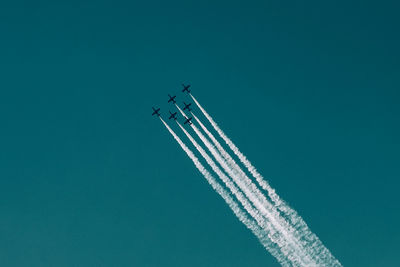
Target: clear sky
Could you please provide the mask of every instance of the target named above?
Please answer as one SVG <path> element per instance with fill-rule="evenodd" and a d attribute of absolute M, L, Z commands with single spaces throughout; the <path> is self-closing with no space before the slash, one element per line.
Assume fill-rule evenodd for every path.
<path fill-rule="evenodd" d="M 307 1 L 307 4 L 290 1 L 22 1 L 1 1 L 0 13 L 0 266 L 14 267 L 129 266 L 278 266 L 274 258 L 265 251 L 253 235 L 235 217 L 219 196 L 211 188 L 158 120 L 151 116 L 151 106 L 160 106 L 162 114 L 168 113 L 167 94 L 177 94 L 178 103 L 190 100 L 179 92 L 181 82 L 191 82 L 194 95 L 285 200 L 301 214 L 310 227 L 344 266 L 400 266 L 398 254 L 400 216 L 398 211 L 400 168 L 399 114 L 400 64 L 399 5 L 394 1 Z M 176 132 L 183 135 L 175 125 L 171 124 Z"/>

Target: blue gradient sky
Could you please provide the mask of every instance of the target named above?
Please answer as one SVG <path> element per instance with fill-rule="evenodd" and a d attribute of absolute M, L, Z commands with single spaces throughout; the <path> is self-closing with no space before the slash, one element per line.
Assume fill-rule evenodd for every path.
<path fill-rule="evenodd" d="M 285 200 L 295 208 L 336 257 L 346 266 L 400 266 L 398 254 L 400 216 L 398 212 L 400 176 L 399 108 L 400 68 L 399 5 L 394 1 L 340 1 L 333 2 L 309 1 L 305 3 L 272 1 L 19 1 L 0 3 L 0 79 L 0 267 L 39 266 L 279 266 L 241 223 L 205 181 L 159 121 L 151 117 L 151 105 L 160 106 L 164 115 L 170 107 L 166 103 L 168 93 L 178 94 L 178 101 L 190 100 L 179 93 L 181 82 L 190 82 L 197 98 Z"/>

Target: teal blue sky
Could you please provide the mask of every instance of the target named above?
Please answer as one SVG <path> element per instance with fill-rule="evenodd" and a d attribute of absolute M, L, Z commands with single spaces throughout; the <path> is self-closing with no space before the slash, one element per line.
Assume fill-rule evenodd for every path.
<path fill-rule="evenodd" d="M 399 5 L 393 1 L 310 1 L 306 3 L 273 1 L 22 1 L 3 1 L 0 5 L 0 124 L 0 267 L 65 266 L 279 266 L 252 235 L 235 217 L 219 196 L 213 191 L 159 121 L 151 116 L 151 106 L 160 106 L 163 115 L 168 112 L 167 93 L 176 94 L 179 102 L 190 100 L 179 92 L 181 82 L 192 83 L 193 93 L 233 140 L 277 190 L 278 194 L 295 208 L 336 257 L 346 266 L 400 266 L 398 254 L 400 216 L 398 211 L 400 176 L 399 108 L 400 68 Z M 171 126 L 183 137 L 176 126 Z"/>

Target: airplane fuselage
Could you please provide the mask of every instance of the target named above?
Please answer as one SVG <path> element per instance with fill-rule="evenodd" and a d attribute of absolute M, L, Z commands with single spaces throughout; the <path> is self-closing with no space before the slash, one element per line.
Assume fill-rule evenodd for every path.
<path fill-rule="evenodd" d="M 190 109 L 191 103 L 187 104 L 184 102 L 184 106 L 185 105 L 183 109 L 184 110 L 188 109 L 186 110 L 191 111 L 191 107 Z"/>
<path fill-rule="evenodd" d="M 174 105 L 176 102 L 175 100 L 176 96 L 170 96 L 169 94 L 169 98 L 168 103 L 173 102 Z"/>
<path fill-rule="evenodd" d="M 192 117 L 188 118 L 187 118 L 184 123 L 184 124 L 188 124 L 191 125 L 192 124 L 191 119 L 192 121 Z"/>
<path fill-rule="evenodd" d="M 169 118 L 169 119 L 173 119 L 176 120 L 177 118 L 177 112 L 171 113 L 172 112 L 168 112 L 171 114 Z"/>
<path fill-rule="evenodd" d="M 152 115 L 158 115 L 156 116 L 160 117 L 160 112 L 159 114 L 160 108 L 156 109 L 153 107 L 153 109 L 152 107 L 153 111 Z"/>
<path fill-rule="evenodd" d="M 189 89 L 191 85 L 187 85 L 183 84 L 182 85 L 184 89 L 181 91 L 183 92 L 187 91 L 185 92 L 190 93 L 190 89 Z"/>

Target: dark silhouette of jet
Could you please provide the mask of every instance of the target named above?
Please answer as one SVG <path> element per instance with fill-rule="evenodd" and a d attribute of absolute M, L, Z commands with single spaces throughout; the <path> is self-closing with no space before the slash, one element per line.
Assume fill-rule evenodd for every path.
<path fill-rule="evenodd" d="M 192 124 L 191 119 L 192 121 L 192 117 L 188 118 L 187 118 L 184 123 L 184 124 L 188 124 L 191 125 Z"/>
<path fill-rule="evenodd" d="M 152 106 L 153 111 L 152 115 L 158 115 L 156 116 L 160 117 L 160 112 L 159 114 L 160 108 L 156 109 L 153 107 Z"/>
<path fill-rule="evenodd" d="M 182 85 L 184 89 L 181 91 L 183 92 L 187 91 L 185 92 L 190 93 L 191 92 L 189 88 L 191 87 L 191 85 L 187 85 L 183 84 Z"/>
<path fill-rule="evenodd" d="M 174 105 L 176 102 L 175 100 L 176 96 L 172 96 L 168 94 L 169 98 L 168 103 L 173 102 Z"/>
<path fill-rule="evenodd" d="M 177 120 L 177 112 L 171 113 L 171 111 L 169 111 L 170 114 L 169 119 L 172 119 Z"/>
<path fill-rule="evenodd" d="M 184 106 L 183 110 L 186 110 L 187 109 L 190 113 L 191 109 L 190 107 L 191 103 L 187 104 L 184 102 L 183 102 L 185 106 Z"/>

